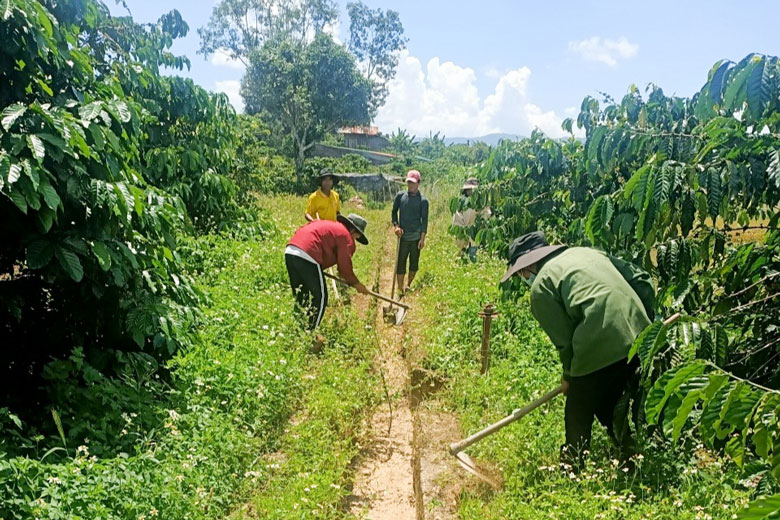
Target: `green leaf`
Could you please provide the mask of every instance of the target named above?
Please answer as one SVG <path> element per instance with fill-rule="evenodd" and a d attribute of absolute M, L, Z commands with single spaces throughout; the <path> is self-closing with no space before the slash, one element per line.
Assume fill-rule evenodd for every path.
<path fill-rule="evenodd" d="M 33 154 L 34 158 L 41 162 L 45 157 L 45 148 L 43 143 L 37 135 L 31 134 L 27 136 L 28 147 Z"/>
<path fill-rule="evenodd" d="M 41 185 L 39 192 L 43 195 L 44 200 L 47 206 L 51 209 L 56 211 L 61 203 L 61 200 L 56 190 L 50 184 L 46 183 Z"/>
<path fill-rule="evenodd" d="M 90 122 L 99 115 L 102 109 L 102 103 L 99 101 L 95 101 L 83 106 L 79 110 L 79 115 L 82 120 Z"/>
<path fill-rule="evenodd" d="M 54 246 L 48 240 L 35 240 L 28 245 L 26 251 L 26 256 L 27 264 L 30 269 L 40 269 L 49 264 L 54 255 Z"/>
<path fill-rule="evenodd" d="M 713 224 L 720 212 L 720 204 L 723 196 L 722 185 L 722 180 L 720 172 L 714 168 L 709 168 L 707 172 L 707 199 L 709 212 L 709 216 L 713 219 Z"/>
<path fill-rule="evenodd" d="M 702 393 L 701 389 L 693 389 L 688 392 L 683 398 L 681 405 L 677 409 L 673 424 L 672 439 L 676 442 L 680 437 L 682 430 L 690 415 L 695 405 L 702 397 Z M 707 377 L 696 377 L 687 383 L 694 388 L 700 384 L 702 388 L 708 384 L 709 380 Z"/>
<path fill-rule="evenodd" d="M 758 499 L 748 504 L 748 508 L 738 512 L 737 520 L 763 520 L 776 519 L 780 513 L 780 493 L 767 498 L 763 497 Z"/>
<path fill-rule="evenodd" d="M 27 214 L 28 204 L 27 206 L 27 201 L 24 195 L 21 191 L 17 190 L 13 190 L 10 195 L 12 201 L 22 213 Z"/>
<path fill-rule="evenodd" d="M 700 361 L 694 361 L 688 364 L 681 365 L 665 373 L 655 384 L 653 390 L 648 396 L 645 407 L 648 423 L 654 424 L 657 420 L 667 401 L 672 394 L 683 384 L 694 378 L 703 374 L 707 365 Z"/>
<path fill-rule="evenodd" d="M 775 187 L 780 188 L 780 150 L 777 149 L 770 152 L 769 159 L 769 164 L 767 170 L 767 177 L 769 181 L 774 183 Z"/>
<path fill-rule="evenodd" d="M 48 84 L 47 84 L 42 80 L 40 78 L 36 78 L 36 81 L 43 91 L 50 96 L 54 96 L 54 93 Z"/>
<path fill-rule="evenodd" d="M 14 184 L 20 177 L 22 172 L 22 168 L 20 164 L 16 163 L 10 163 L 8 172 L 7 177 L 7 184 Z"/>
<path fill-rule="evenodd" d="M 756 121 L 760 119 L 767 105 L 771 99 L 772 93 L 771 83 L 772 81 L 772 73 L 776 68 L 774 63 L 767 57 L 762 57 L 750 74 L 747 80 L 746 93 L 746 98 L 750 115 Z"/>
<path fill-rule="evenodd" d="M 13 126 L 14 122 L 26 112 L 27 108 L 24 104 L 16 103 L 6 107 L 2 113 L 2 118 L 0 121 L 0 123 L 7 132 Z"/>
<path fill-rule="evenodd" d="M 10 17 L 13 11 L 14 7 L 11 2 L 11 0 L 3 0 L 0 3 L 0 17 L 3 21 L 7 21 Z"/>
<path fill-rule="evenodd" d="M 81 281 L 83 277 L 83 268 L 77 255 L 71 250 L 59 247 L 56 247 L 55 251 L 55 255 L 61 266 L 72 279 L 77 282 Z"/>
<path fill-rule="evenodd" d="M 95 256 L 98 260 L 100 266 L 104 271 L 108 271 L 112 264 L 112 259 L 110 251 L 104 243 L 100 242 L 95 242 L 92 246 L 92 251 Z"/>

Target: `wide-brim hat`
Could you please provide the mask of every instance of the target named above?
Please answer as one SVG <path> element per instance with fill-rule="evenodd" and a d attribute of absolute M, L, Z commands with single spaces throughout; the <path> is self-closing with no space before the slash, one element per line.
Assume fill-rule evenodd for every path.
<path fill-rule="evenodd" d="M 479 185 L 479 181 L 478 179 L 470 178 L 472 179 L 467 179 L 461 189 L 461 191 L 470 190 L 477 188 Z"/>
<path fill-rule="evenodd" d="M 349 228 L 354 228 L 359 234 L 357 241 L 367 246 L 369 242 L 365 234 L 367 223 L 365 219 L 359 215 L 352 213 L 345 217 L 340 214 L 337 215 L 337 220 Z"/>
<path fill-rule="evenodd" d="M 566 247 L 565 245 L 550 245 L 542 232 L 536 231 L 521 236 L 517 238 L 510 244 L 508 268 L 501 280 L 501 284 L 507 280 L 517 272 L 545 258 L 556 251 Z"/>
<path fill-rule="evenodd" d="M 329 168 L 323 168 L 318 175 L 316 179 L 317 185 L 321 185 L 323 179 L 329 176 L 332 177 L 334 186 L 338 183 L 340 179 L 338 175 L 333 173 Z"/>

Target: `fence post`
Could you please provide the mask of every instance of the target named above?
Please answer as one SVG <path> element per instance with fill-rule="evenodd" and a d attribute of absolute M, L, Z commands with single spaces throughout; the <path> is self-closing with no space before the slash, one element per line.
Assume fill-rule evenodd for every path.
<path fill-rule="evenodd" d="M 498 315 L 498 313 L 492 303 L 487 303 L 482 311 L 478 314 L 483 320 L 481 352 L 481 369 L 480 373 L 484 374 L 488 371 L 490 362 L 490 346 L 491 324 L 493 318 Z"/>

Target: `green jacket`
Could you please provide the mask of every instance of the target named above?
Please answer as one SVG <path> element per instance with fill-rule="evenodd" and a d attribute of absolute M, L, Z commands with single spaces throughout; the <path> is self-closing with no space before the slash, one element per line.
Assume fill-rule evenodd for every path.
<path fill-rule="evenodd" d="M 563 365 L 564 377 L 586 375 L 626 358 L 631 346 L 638 335 L 650 322 L 646 308 L 652 313 L 654 291 L 648 275 L 633 265 L 591 248 L 571 247 L 554 256 L 542 265 L 531 288 L 531 311 L 558 350 Z"/>

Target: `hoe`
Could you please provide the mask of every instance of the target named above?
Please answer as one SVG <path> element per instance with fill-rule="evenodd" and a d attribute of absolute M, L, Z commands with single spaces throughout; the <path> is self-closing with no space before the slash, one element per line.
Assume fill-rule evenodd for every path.
<path fill-rule="evenodd" d="M 522 408 L 514 410 L 511 414 L 482 430 L 456 443 L 452 443 L 449 447 L 449 453 L 457 458 L 459 465 L 495 489 L 501 488 L 501 477 L 490 473 L 495 473 L 484 468 L 480 468 L 476 462 L 462 451 L 486 437 L 523 417 L 538 407 L 554 398 L 564 389 L 560 386 Z"/>
<path fill-rule="evenodd" d="M 538 407 L 562 393 L 564 387 L 560 386 L 551 391 L 520 409 L 516 409 L 508 416 L 482 430 L 464 439 L 449 446 L 449 454 L 455 456 L 460 466 L 491 486 L 495 489 L 501 488 L 501 477 L 494 471 L 479 466 L 476 462 L 462 451 L 486 437 L 523 417 Z M 663 321 L 663 327 L 668 327 L 681 317 L 680 313 L 676 313 Z"/>
<path fill-rule="evenodd" d="M 396 325 L 401 325 L 405 318 L 407 308 L 401 307 L 395 309 L 392 304 L 383 306 L 383 317 L 394 316 Z M 392 282 L 390 299 L 395 297 L 395 290 L 400 250 L 400 237 L 398 237 L 396 250 L 395 265 L 392 275 Z M 402 288 L 399 288 L 399 293 L 400 291 Z"/>
<path fill-rule="evenodd" d="M 388 302 L 399 307 L 403 310 L 403 315 L 401 318 L 401 322 L 409 307 L 409 306 L 400 302 L 387 297 L 375 292 L 368 290 L 369 294 L 375 298 Z M 325 271 L 323 273 L 325 277 L 332 279 L 340 283 L 348 286 L 349 285 L 346 281 L 331 274 Z M 399 324 L 398 315 L 399 317 L 400 313 L 396 315 L 396 324 Z"/>

